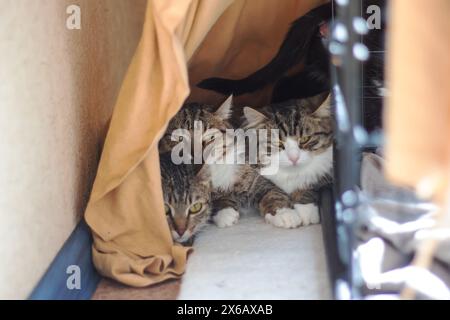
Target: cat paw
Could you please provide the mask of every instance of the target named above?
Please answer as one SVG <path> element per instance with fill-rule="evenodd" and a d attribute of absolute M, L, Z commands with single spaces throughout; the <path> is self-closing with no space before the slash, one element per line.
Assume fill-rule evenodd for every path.
<path fill-rule="evenodd" d="M 313 224 L 318 224 L 320 221 L 319 211 L 317 206 L 315 204 L 309 203 L 311 204 L 295 204 L 294 207 L 295 209 L 298 213 L 302 221 L 302 225 L 305 226 Z"/>
<path fill-rule="evenodd" d="M 266 222 L 271 224 L 277 227 L 284 228 L 297 228 L 302 224 L 302 220 L 299 214 L 296 210 L 287 208 L 283 208 L 277 210 L 275 215 L 270 214 L 266 214 L 265 217 Z"/>
<path fill-rule="evenodd" d="M 239 212 L 232 208 L 226 208 L 217 212 L 217 214 L 213 216 L 213 220 L 216 225 L 220 228 L 230 227 L 231 226 L 237 223 L 239 219 Z"/>

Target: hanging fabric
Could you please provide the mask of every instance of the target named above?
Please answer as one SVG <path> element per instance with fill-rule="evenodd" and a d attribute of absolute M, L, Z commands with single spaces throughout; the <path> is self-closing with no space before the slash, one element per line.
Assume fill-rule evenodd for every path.
<path fill-rule="evenodd" d="M 180 277 L 185 269 L 187 256 L 191 249 L 173 244 L 164 212 L 161 187 L 157 144 L 169 120 L 174 116 L 190 93 L 190 87 L 199 80 L 212 76 L 233 76 L 240 77 L 259 68 L 268 62 L 277 50 L 292 21 L 306 12 L 327 1 L 311 0 L 285 0 L 281 6 L 279 1 L 267 0 L 148 0 L 146 19 L 141 40 L 128 71 L 117 100 L 85 218 L 93 233 L 93 256 L 94 264 L 101 274 L 132 286 L 147 286 L 172 278 Z M 204 102 L 218 102 L 225 98 L 194 89 L 192 99 Z"/>

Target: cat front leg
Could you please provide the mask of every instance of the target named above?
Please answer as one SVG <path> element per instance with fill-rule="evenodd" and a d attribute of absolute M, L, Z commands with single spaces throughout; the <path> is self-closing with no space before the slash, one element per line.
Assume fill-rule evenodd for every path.
<path fill-rule="evenodd" d="M 297 190 L 291 194 L 291 198 L 294 202 L 294 208 L 298 213 L 302 221 L 302 225 L 305 226 L 313 224 L 318 224 L 320 221 L 320 217 L 318 207 L 317 205 L 318 201 L 318 192 L 315 190 Z"/>
<path fill-rule="evenodd" d="M 302 221 L 297 211 L 293 208 L 292 203 L 288 195 L 278 188 L 274 187 L 266 193 L 262 197 L 259 202 L 259 209 L 261 213 L 264 217 L 266 222 L 280 228 L 296 228 L 300 226 Z"/>
<path fill-rule="evenodd" d="M 238 209 L 239 207 L 234 195 L 230 193 L 223 193 L 219 191 L 215 193 L 213 199 L 213 212 L 212 219 L 216 226 L 220 228 L 230 227 L 234 225 L 238 222 L 240 215 Z"/>

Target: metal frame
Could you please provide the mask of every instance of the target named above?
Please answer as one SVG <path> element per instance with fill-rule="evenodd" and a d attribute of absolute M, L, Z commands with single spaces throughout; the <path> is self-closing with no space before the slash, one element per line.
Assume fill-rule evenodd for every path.
<path fill-rule="evenodd" d="M 361 150 L 375 147 L 380 143 L 379 134 L 375 133 L 371 136 L 364 130 L 362 117 L 364 105 L 364 98 L 362 94 L 363 78 L 362 57 L 356 51 L 361 50 L 365 54 L 371 54 L 362 43 L 362 31 L 355 27 L 355 18 L 362 17 L 362 0 L 333 0 L 333 10 L 332 31 L 329 46 L 332 59 L 331 68 L 331 78 L 336 126 L 334 157 L 334 168 L 335 182 L 332 190 L 322 191 L 321 206 L 322 224 L 327 255 L 329 273 L 336 299 L 357 299 L 362 296 L 361 292 L 362 282 L 359 276 L 358 263 L 355 253 L 355 230 L 357 223 L 356 209 L 360 203 L 356 192 L 360 182 L 360 172 Z"/>

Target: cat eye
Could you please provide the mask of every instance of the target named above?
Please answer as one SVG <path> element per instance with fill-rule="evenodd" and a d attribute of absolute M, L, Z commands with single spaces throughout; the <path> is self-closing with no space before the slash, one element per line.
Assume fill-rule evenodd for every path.
<path fill-rule="evenodd" d="M 280 149 L 284 149 L 284 142 L 281 140 L 278 141 L 278 146 Z"/>
<path fill-rule="evenodd" d="M 200 212 L 203 207 L 203 204 L 199 202 L 194 204 L 190 207 L 189 212 L 191 214 L 195 214 Z"/>
<path fill-rule="evenodd" d="M 304 144 L 310 141 L 311 140 L 311 136 L 304 136 L 300 138 L 299 141 L 300 144 Z"/>
<path fill-rule="evenodd" d="M 166 204 L 164 206 L 166 215 L 169 215 L 171 211 L 170 207 Z"/>

